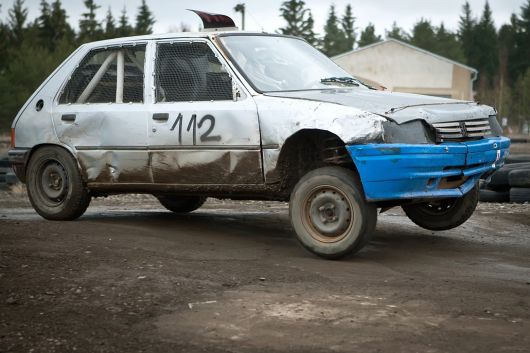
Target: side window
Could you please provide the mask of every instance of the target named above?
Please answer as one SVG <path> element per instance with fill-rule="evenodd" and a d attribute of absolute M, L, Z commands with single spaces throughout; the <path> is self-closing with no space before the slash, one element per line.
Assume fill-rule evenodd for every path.
<path fill-rule="evenodd" d="M 156 80 L 156 102 L 208 101 L 215 100 L 232 100 L 232 81 L 226 70 L 206 43 L 195 42 L 197 43 L 183 42 L 179 43 L 158 43 L 155 80 Z"/>
<path fill-rule="evenodd" d="M 116 48 L 92 50 L 82 61 L 72 75 L 65 87 L 59 99 L 59 104 L 78 103 L 136 103 L 143 102 L 145 45 L 138 45 Z"/>

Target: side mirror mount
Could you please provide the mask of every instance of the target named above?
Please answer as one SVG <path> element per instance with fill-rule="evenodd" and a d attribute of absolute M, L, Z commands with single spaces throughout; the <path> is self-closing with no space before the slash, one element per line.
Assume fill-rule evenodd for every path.
<path fill-rule="evenodd" d="M 233 82 L 232 84 L 233 100 L 235 102 L 241 99 L 242 98 L 242 94 L 241 90 L 237 84 Z"/>

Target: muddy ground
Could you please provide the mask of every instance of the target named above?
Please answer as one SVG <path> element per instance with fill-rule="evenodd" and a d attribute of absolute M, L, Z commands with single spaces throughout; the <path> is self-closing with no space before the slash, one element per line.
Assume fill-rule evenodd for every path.
<path fill-rule="evenodd" d="M 22 190 L 18 193 L 0 192 L 0 352 L 368 352 L 530 352 L 530 205 L 482 204 L 470 221 L 456 230 L 433 233 L 414 226 L 399 209 L 393 209 L 380 216 L 374 240 L 356 256 L 344 261 L 325 261 L 305 252 L 294 239 L 288 219 L 288 207 L 282 203 L 237 202 L 210 200 L 203 208 L 189 215 L 175 215 L 162 209 L 153 198 L 145 196 L 114 197 L 93 202 L 85 216 L 74 222 L 45 222 L 30 207 Z"/>

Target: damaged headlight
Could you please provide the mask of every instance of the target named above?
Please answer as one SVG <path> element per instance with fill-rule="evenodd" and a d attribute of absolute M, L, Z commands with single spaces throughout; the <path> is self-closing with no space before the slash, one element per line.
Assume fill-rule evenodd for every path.
<path fill-rule="evenodd" d="M 498 121 L 497 120 L 497 116 L 495 115 L 490 115 L 489 118 L 490 129 L 493 136 L 501 136 L 503 131 Z"/>
<path fill-rule="evenodd" d="M 435 143 L 435 135 L 431 128 L 422 120 L 416 120 L 401 124 L 399 124 L 391 121 L 383 122 L 384 133 L 383 138 L 385 143 L 397 143 L 420 144 L 430 144 Z"/>

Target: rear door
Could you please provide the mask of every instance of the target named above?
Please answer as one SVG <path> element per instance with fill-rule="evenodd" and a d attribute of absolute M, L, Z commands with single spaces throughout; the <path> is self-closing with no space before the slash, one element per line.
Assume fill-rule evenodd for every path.
<path fill-rule="evenodd" d="M 148 162 L 147 143 L 147 124 L 148 114 L 144 100 L 146 90 L 144 86 L 145 59 L 147 46 L 146 42 L 92 49 L 79 64 L 63 88 L 53 109 L 54 126 L 61 142 L 69 146 L 75 151 L 87 181 L 91 183 L 151 183 L 152 179 Z"/>
<path fill-rule="evenodd" d="M 156 44 L 156 56 L 154 78 L 152 113 L 149 118 L 148 141 L 152 172 L 155 183 L 168 184 L 208 184 L 215 185 L 238 184 L 261 184 L 263 180 L 258 117 L 256 105 L 250 95 L 244 93 L 235 101 L 233 94 L 234 85 L 239 85 L 219 54 L 207 39 L 161 41 Z"/>

